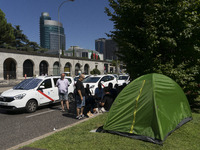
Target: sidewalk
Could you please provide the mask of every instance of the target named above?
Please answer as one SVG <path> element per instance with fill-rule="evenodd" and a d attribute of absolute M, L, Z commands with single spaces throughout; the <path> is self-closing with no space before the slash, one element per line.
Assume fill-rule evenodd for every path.
<path fill-rule="evenodd" d="M 77 122 L 62 128 L 56 130 L 52 132 L 47 133 L 43 135 L 30 140 L 22 143 L 18 145 L 12 147 L 6 150 L 18 150 L 16 149 L 23 150 L 43 150 L 41 149 L 35 149 L 27 147 L 26 147 L 19 149 L 19 148 L 30 144 L 34 142 L 42 139 L 53 134 L 57 132 L 59 132 L 63 130 L 74 126 L 81 123 L 89 120 L 90 119 L 97 117 L 99 115 L 104 114 L 102 113 L 98 113 L 91 117 L 83 119 Z"/>
<path fill-rule="evenodd" d="M 13 86 L 11 87 L 0 87 L 0 94 L 9 89 L 13 88 Z"/>
<path fill-rule="evenodd" d="M 17 84 L 23 80 L 25 79 L 12 79 L 10 80 L 0 80 L 0 87 L 4 87 L 13 86 Z"/>
<path fill-rule="evenodd" d="M 23 80 L 0 80 L 0 94 L 5 91 L 12 88 L 20 82 Z"/>

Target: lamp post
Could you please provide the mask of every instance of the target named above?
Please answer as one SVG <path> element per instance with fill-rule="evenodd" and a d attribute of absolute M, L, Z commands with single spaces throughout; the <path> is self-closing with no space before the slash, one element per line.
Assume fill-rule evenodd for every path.
<path fill-rule="evenodd" d="M 60 49 L 60 27 L 61 23 L 59 26 L 59 13 L 61 6 L 65 3 L 69 1 L 73 1 L 72 2 L 75 0 L 66 0 L 64 1 L 59 5 L 58 10 L 58 45 L 59 59 L 59 75 L 60 73 L 60 65 L 61 67 L 60 62 L 60 54 L 61 56 L 60 52 L 61 54 Z"/>

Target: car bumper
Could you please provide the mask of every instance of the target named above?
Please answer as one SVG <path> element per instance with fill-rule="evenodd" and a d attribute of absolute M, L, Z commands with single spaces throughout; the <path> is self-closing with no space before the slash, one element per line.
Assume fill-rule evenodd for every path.
<path fill-rule="evenodd" d="M 20 108 L 18 108 L 14 106 L 8 106 L 0 105 L 0 109 L 3 110 L 12 111 L 24 109 L 24 107 Z"/>
<path fill-rule="evenodd" d="M 0 101 L 0 109 L 13 110 L 15 110 L 25 108 L 24 104 L 20 104 L 19 106 L 19 103 L 15 100 L 16 101 L 8 102 L 4 102 Z"/>

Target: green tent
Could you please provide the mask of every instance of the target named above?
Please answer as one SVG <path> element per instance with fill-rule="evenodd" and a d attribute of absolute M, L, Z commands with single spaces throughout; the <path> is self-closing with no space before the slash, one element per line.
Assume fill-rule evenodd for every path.
<path fill-rule="evenodd" d="M 174 81 L 170 78 L 164 75 L 152 73 L 154 74 L 150 74 L 144 75 L 136 79 L 123 89 L 116 99 L 111 108 L 109 112 L 108 117 L 103 127 L 104 131 L 121 135 L 155 143 L 162 144 L 166 137 L 176 129 L 185 123 L 191 120 L 192 118 L 191 112 L 188 101 L 183 91 L 179 85 Z"/>

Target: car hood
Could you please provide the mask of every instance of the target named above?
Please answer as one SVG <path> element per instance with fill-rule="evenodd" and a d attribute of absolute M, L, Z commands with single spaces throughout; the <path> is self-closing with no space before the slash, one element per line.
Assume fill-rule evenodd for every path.
<path fill-rule="evenodd" d="M 22 94 L 27 92 L 27 90 L 18 90 L 10 89 L 6 91 L 4 91 L 1 95 L 1 96 L 6 97 L 13 97 L 17 95 Z"/>

